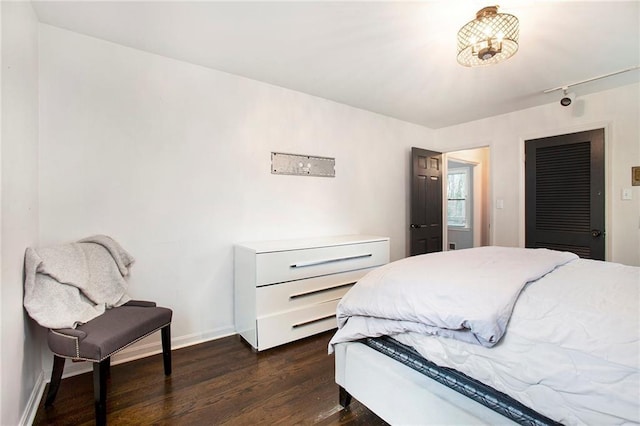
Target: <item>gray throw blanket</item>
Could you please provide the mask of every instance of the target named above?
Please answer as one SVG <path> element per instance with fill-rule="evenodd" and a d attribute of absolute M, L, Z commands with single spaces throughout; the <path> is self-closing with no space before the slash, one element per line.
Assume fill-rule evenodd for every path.
<path fill-rule="evenodd" d="M 58 246 L 42 248 L 27 248 L 25 255 L 25 288 L 24 305 L 29 315 L 43 327 L 56 329 L 61 328 L 73 328 L 102 314 L 107 309 L 122 305 L 131 299 L 126 293 L 126 282 L 124 278 L 129 272 L 128 266 L 135 260 L 120 245 L 108 236 L 97 235 L 72 243 Z"/>

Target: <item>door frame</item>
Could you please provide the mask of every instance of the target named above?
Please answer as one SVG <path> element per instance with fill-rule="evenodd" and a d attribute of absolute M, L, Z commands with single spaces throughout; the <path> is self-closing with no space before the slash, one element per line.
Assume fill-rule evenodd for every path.
<path fill-rule="evenodd" d="M 612 202 L 613 198 L 612 175 L 612 143 L 610 143 L 612 135 L 612 121 L 594 122 L 531 133 L 520 137 L 519 144 L 519 154 L 520 158 L 519 167 L 519 203 L 518 226 L 519 230 L 518 241 L 519 247 L 525 247 L 526 236 L 525 207 L 525 140 L 537 139 L 580 132 L 600 129 L 604 129 L 604 167 L 605 207 L 605 230 L 607 230 L 607 235 L 605 239 L 605 260 L 609 261 L 612 257 L 612 224 L 611 220 L 612 216 Z"/>
<path fill-rule="evenodd" d="M 495 167 L 494 154 L 494 148 L 491 142 L 484 141 L 474 145 L 463 145 L 447 151 L 443 151 L 443 213 L 443 251 L 449 251 L 448 247 L 447 216 L 447 201 L 446 192 L 448 172 L 448 154 L 463 151 L 481 149 L 485 148 L 489 150 L 489 167 L 487 168 L 488 180 L 485 197 L 487 201 L 488 205 L 486 213 L 486 218 L 488 225 L 488 245 L 493 245 L 495 240 L 494 236 L 495 228 L 493 225 L 495 214 L 495 204 L 493 201 L 493 188 L 494 184 L 493 179 L 494 174 L 492 169 Z M 456 161 L 463 161 L 458 159 L 453 158 Z"/>
<path fill-rule="evenodd" d="M 471 234 L 471 246 L 474 247 L 478 240 L 478 235 L 482 232 L 480 223 L 482 215 L 478 208 L 479 203 L 481 208 L 481 201 L 477 195 L 479 183 L 478 182 L 479 177 L 476 168 L 480 163 L 452 158 L 447 153 L 446 157 L 447 167 L 447 176 L 443 180 L 443 197 L 448 199 L 448 178 L 450 170 L 465 169 L 468 171 L 468 184 L 470 187 L 468 200 L 470 205 L 466 206 L 471 218 L 469 226 L 464 228 L 456 227 L 450 227 L 448 223 L 448 210 L 447 213 L 447 222 L 443 225 L 448 238 L 450 231 L 464 232 Z M 449 168 L 451 162 L 458 163 L 460 167 Z M 444 252 L 449 250 L 449 243 L 447 240 L 447 246 L 443 248 Z M 446 209 L 449 207 L 447 202 Z"/>

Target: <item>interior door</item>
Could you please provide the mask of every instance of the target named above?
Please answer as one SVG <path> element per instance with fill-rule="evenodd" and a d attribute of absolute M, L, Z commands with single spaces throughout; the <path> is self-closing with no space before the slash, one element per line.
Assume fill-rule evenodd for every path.
<path fill-rule="evenodd" d="M 442 185 L 442 153 L 412 147 L 411 187 L 410 228 L 410 256 L 442 251 L 442 234 L 443 230 L 442 217 L 443 192 Z"/>
<path fill-rule="evenodd" d="M 526 247 L 543 247 L 574 252 L 581 257 L 599 260 L 605 260 L 605 224 L 604 219 L 605 207 L 604 184 L 604 129 L 589 131 L 525 141 L 525 228 Z"/>

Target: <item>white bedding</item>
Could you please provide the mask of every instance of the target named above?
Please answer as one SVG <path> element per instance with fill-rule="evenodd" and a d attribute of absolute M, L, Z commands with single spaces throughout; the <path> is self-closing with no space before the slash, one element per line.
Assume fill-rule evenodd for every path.
<path fill-rule="evenodd" d="M 439 335 L 467 341 L 490 347 L 496 344 L 503 335 L 517 297 L 526 283 L 539 278 L 561 265 L 578 258 L 575 254 L 544 249 L 528 249 L 491 246 L 411 257 L 382 266 L 363 277 L 342 299 L 337 308 L 338 331 L 330 343 L 330 352 L 334 344 L 359 338 L 410 332 Z"/>
<path fill-rule="evenodd" d="M 607 425 L 640 423 L 640 376 L 639 369 L 640 349 L 639 310 L 640 268 L 605 262 L 577 259 L 558 267 L 552 272 L 526 286 L 514 307 L 506 333 L 499 343 L 490 347 L 458 340 L 411 332 L 394 335 L 395 339 L 416 348 L 422 355 L 439 365 L 454 368 L 508 395 L 552 419 L 565 424 Z"/>
<path fill-rule="evenodd" d="M 439 365 L 454 368 L 499 390 L 541 413 L 564 424 L 610 425 L 617 424 L 636 424 L 640 422 L 639 325 L 640 268 L 611 263 L 580 259 L 570 263 L 526 287 L 516 305 L 506 334 L 501 342 L 491 349 L 450 339 L 433 339 L 413 333 L 394 336 L 398 341 L 414 347 L 424 356 Z"/>

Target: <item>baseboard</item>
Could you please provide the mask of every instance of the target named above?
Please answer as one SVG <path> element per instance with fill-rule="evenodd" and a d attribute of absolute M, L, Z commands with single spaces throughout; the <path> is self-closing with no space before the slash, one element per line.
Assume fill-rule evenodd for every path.
<path fill-rule="evenodd" d="M 142 341 L 127 348 L 112 357 L 112 366 L 157 354 L 162 353 L 162 346 L 160 341 L 144 344 L 145 340 Z M 211 330 L 201 333 L 196 333 L 171 339 L 171 348 L 174 350 L 193 345 L 225 337 L 236 334 L 235 329 L 230 327 L 222 328 Z"/>
<path fill-rule="evenodd" d="M 115 365 L 143 358 L 157 354 L 162 353 L 162 347 L 159 338 L 159 334 L 146 338 L 128 347 L 114 355 L 111 360 L 111 364 Z M 171 339 L 171 346 L 173 350 L 225 337 L 236 334 L 234 327 L 223 327 L 220 328 L 192 334 Z M 92 366 L 90 362 L 68 362 L 65 363 L 63 378 L 70 377 L 92 371 Z M 46 384 L 51 376 L 51 365 L 43 373 L 47 379 Z"/>
<path fill-rule="evenodd" d="M 30 396 L 22 416 L 19 423 L 20 426 L 28 426 L 33 424 L 37 411 L 39 405 L 46 386 L 45 375 L 42 371 L 37 378 L 32 392 Z"/>
<path fill-rule="evenodd" d="M 210 330 L 203 333 L 192 333 L 194 334 L 179 337 L 172 340 L 172 350 L 174 350 L 222 338 L 237 334 L 234 327 L 221 327 L 221 328 Z"/>

